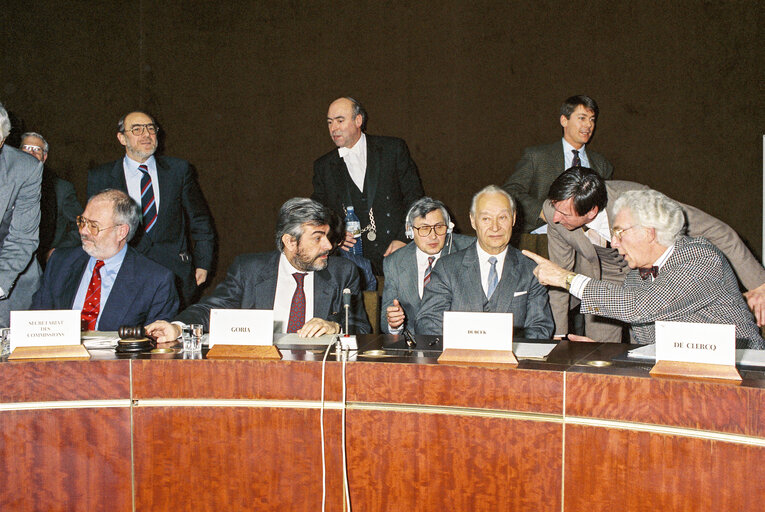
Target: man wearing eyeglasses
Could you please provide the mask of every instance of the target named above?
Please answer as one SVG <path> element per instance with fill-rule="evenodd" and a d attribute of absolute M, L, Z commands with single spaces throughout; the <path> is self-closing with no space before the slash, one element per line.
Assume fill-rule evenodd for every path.
<path fill-rule="evenodd" d="M 54 249 L 58 247 L 75 247 L 80 245 L 80 240 L 75 221 L 76 217 L 82 213 L 82 207 L 77 197 L 74 185 L 68 181 L 57 176 L 46 164 L 50 146 L 41 134 L 33 132 L 27 132 L 22 135 L 20 149 L 36 158 L 44 164 L 42 181 L 40 207 L 41 211 L 40 230 L 40 240 L 37 255 L 40 265 L 44 267 Z"/>
<path fill-rule="evenodd" d="M 440 201 L 428 197 L 424 197 L 415 201 L 407 214 L 405 226 L 406 236 L 413 240 L 403 248 L 386 257 L 383 261 L 385 280 L 382 302 L 381 321 L 381 329 L 382 333 L 400 334 L 405 328 L 414 335 L 415 331 L 414 323 L 419 310 L 424 288 L 429 284 L 431 271 L 440 256 L 458 252 L 475 242 L 476 238 L 452 233 L 453 225 L 445 205 Z"/>
<path fill-rule="evenodd" d="M 33 256 L 39 242 L 38 230 L 40 218 L 40 187 L 43 168 L 43 164 L 29 155 L 6 144 L 5 141 L 11 130 L 11 123 L 7 111 L 0 104 L 0 174 L 2 181 L 0 188 L 0 212 L 4 212 L 0 218 L 0 327 L 8 327 L 10 310 L 27 310 L 32 300 L 32 296 L 39 286 L 41 271 L 38 262 Z"/>
<path fill-rule="evenodd" d="M 211 216 L 193 170 L 186 161 L 170 157 L 154 155 L 158 142 L 157 135 L 159 130 L 153 118 L 146 113 L 137 111 L 128 114 L 118 121 L 117 139 L 125 148 L 126 154 L 124 158 L 98 167 L 90 171 L 88 177 L 88 197 L 92 196 L 102 190 L 112 188 L 126 191 L 142 209 L 143 226 L 132 243 L 138 251 L 169 269 L 175 273 L 182 299 L 185 304 L 189 304 L 199 285 L 203 284 L 212 265 L 215 241 Z M 191 252 L 187 241 L 189 237 L 192 242 Z"/>
<path fill-rule="evenodd" d="M 142 255 L 127 244 L 140 227 L 141 208 L 125 193 L 114 189 L 99 193 L 90 199 L 82 215 L 76 219 L 81 239 L 81 247 L 56 249 L 46 267 L 41 287 L 34 296 L 32 308 L 37 310 L 58 309 L 70 309 L 81 310 L 82 330 L 116 331 L 121 325 L 144 325 L 155 320 L 170 319 L 177 313 L 179 302 L 172 272 Z"/>
<path fill-rule="evenodd" d="M 595 172 L 585 167 L 573 167 L 562 174 L 553 182 L 543 208 L 545 217 L 551 221 L 548 227 L 548 249 L 550 260 L 565 269 L 592 278 L 618 283 L 622 283 L 629 272 L 628 263 L 612 244 L 611 233 L 615 216 L 612 205 L 621 196 L 630 190 L 647 190 L 646 186 L 637 183 L 624 181 L 605 181 Z M 689 237 L 705 237 L 724 253 L 740 280 L 749 291 L 745 296 L 760 325 L 765 321 L 765 270 L 746 247 L 733 229 L 717 219 L 692 206 L 680 204 L 687 218 L 687 229 Z M 584 335 L 598 342 L 621 342 L 623 322 L 590 314 L 584 314 L 584 332 L 577 332 L 570 322 L 570 309 L 579 305 L 579 299 L 553 287 L 550 291 L 550 300 L 558 336 Z"/>
<path fill-rule="evenodd" d="M 735 275 L 723 253 L 706 239 L 683 236 L 685 216 L 682 206 L 659 192 L 650 190 L 628 190 L 614 202 L 610 242 L 630 269 L 622 283 L 596 279 L 564 269 L 548 260 L 528 251 L 522 252 L 539 264 L 534 272 L 542 284 L 564 289 L 580 300 L 583 312 L 630 323 L 634 340 L 641 344 L 655 343 L 655 321 L 670 321 L 735 325 L 737 348 L 764 349 L 765 343 L 739 290 Z"/>
<path fill-rule="evenodd" d="M 444 311 L 460 311 L 512 313 L 516 337 L 533 339 L 550 339 L 553 331 L 553 324 L 547 292 L 533 275 L 534 263 L 509 244 L 516 215 L 515 202 L 509 194 L 497 186 L 490 185 L 477 193 L 473 198 L 470 214 L 471 224 L 476 231 L 477 241 L 464 250 L 442 257 L 433 268 L 430 282 L 425 288 L 422 301 L 416 322 L 416 329 L 419 334 L 441 335 L 443 328 Z"/>

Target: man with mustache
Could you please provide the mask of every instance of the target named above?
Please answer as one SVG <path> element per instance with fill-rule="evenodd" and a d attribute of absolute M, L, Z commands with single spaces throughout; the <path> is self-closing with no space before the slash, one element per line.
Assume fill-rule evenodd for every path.
<path fill-rule="evenodd" d="M 610 179 L 613 173 L 613 166 L 601 155 L 586 148 L 595 130 L 595 125 L 599 112 L 597 104 L 592 98 L 584 95 L 577 95 L 566 99 L 561 107 L 559 120 L 563 131 L 563 140 L 551 144 L 526 148 L 516 167 L 516 171 L 504 183 L 503 188 L 514 197 L 519 204 L 523 232 L 530 232 L 542 226 L 546 222 L 541 216 L 542 206 L 552 182 L 565 170 L 573 166 L 589 167 L 605 179 Z"/>
<path fill-rule="evenodd" d="M 33 297 L 32 309 L 40 310 L 57 309 L 70 309 L 81 310 L 82 330 L 117 331 L 121 325 L 140 325 L 160 319 L 170 319 L 178 312 L 179 302 L 172 272 L 142 255 L 127 244 L 139 228 L 140 208 L 125 192 L 111 189 L 93 196 L 89 201 L 82 215 L 76 218 L 82 246 L 61 248 L 54 251 L 46 267 L 41 287 Z"/>
<path fill-rule="evenodd" d="M 213 261 L 215 239 L 210 212 L 197 182 L 196 175 L 188 162 L 176 158 L 154 155 L 157 148 L 159 129 L 154 119 L 144 112 L 136 111 L 128 114 L 118 121 L 117 139 L 125 148 L 125 157 L 114 162 L 102 165 L 90 171 L 88 175 L 88 198 L 107 188 L 123 190 L 142 207 L 143 226 L 132 243 L 138 251 L 169 269 L 176 275 L 176 283 L 184 304 L 189 304 L 199 286 L 205 282 Z M 193 250 L 189 250 L 188 241 L 189 237 L 193 243 Z"/>
<path fill-rule="evenodd" d="M 147 326 L 147 333 L 156 337 L 158 342 L 174 342 L 181 334 L 181 324 L 202 324 L 208 330 L 211 309 L 272 309 L 274 313 L 274 332 L 293 332 L 303 337 L 312 337 L 340 332 L 344 316 L 342 293 L 346 287 L 351 290 L 350 332 L 355 334 L 370 333 L 371 329 L 361 299 L 359 276 L 354 264 L 343 258 L 328 256 L 333 246 L 329 240 L 331 213 L 327 208 L 313 200 L 305 198 L 293 198 L 284 203 L 280 210 L 275 235 L 277 251 L 265 253 L 239 255 L 230 267 L 224 280 L 212 293 L 179 314 L 174 323 L 156 322 Z"/>

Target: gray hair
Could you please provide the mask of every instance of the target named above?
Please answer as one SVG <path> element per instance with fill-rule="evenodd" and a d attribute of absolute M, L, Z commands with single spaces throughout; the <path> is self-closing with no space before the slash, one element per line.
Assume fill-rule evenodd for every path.
<path fill-rule="evenodd" d="M 647 190 L 635 190 L 624 193 L 616 200 L 613 209 L 615 215 L 625 209 L 629 210 L 636 225 L 655 230 L 658 243 L 666 247 L 672 246 L 678 238 L 683 235 L 685 223 L 685 215 L 680 204 L 658 191 L 649 189 Z"/>
<path fill-rule="evenodd" d="M 4 140 L 10 133 L 11 129 L 11 124 L 9 116 L 7 112 L 0 102 L 0 141 Z"/>
<path fill-rule="evenodd" d="M 451 221 L 450 216 L 444 204 L 440 201 L 426 196 L 419 199 L 412 204 L 407 214 L 405 227 L 408 232 L 412 228 L 414 219 L 420 217 L 424 217 L 429 213 L 438 209 L 442 214 L 447 227 Z"/>
<path fill-rule="evenodd" d="M 27 137 L 35 137 L 40 139 L 43 143 L 43 148 L 42 148 L 44 153 L 47 154 L 49 150 L 49 145 L 45 138 L 40 134 L 35 132 L 25 132 L 25 133 L 21 135 L 21 141 L 22 141 Z"/>
<path fill-rule="evenodd" d="M 477 201 L 479 197 L 484 194 L 491 193 L 498 193 L 502 195 L 507 198 L 510 204 L 511 211 L 513 215 L 516 213 L 516 205 L 515 201 L 512 196 L 503 189 L 495 185 L 489 185 L 477 192 L 473 197 L 471 202 L 470 215 L 475 219 L 475 214 Z"/>
<path fill-rule="evenodd" d="M 130 241 L 135 234 L 141 218 L 141 210 L 137 203 L 127 194 L 123 191 L 115 189 L 106 189 L 88 199 L 88 203 L 97 199 L 104 199 L 112 201 L 114 215 L 116 224 L 125 224 L 129 226 L 129 232 L 125 241 Z"/>
<path fill-rule="evenodd" d="M 121 117 L 118 121 L 118 132 L 124 133 L 125 129 L 124 123 L 127 116 L 133 113 L 138 113 L 143 114 L 150 118 L 153 124 L 157 124 L 153 116 L 146 112 L 138 110 L 129 112 Z"/>
<path fill-rule="evenodd" d="M 311 199 L 298 197 L 290 199 L 281 206 L 275 232 L 275 240 L 278 251 L 283 251 L 284 247 L 282 240 L 283 234 L 288 234 L 294 238 L 299 242 L 302 235 L 302 224 L 308 224 L 318 226 L 327 225 L 331 225 L 331 214 L 329 210 L 320 203 Z"/>

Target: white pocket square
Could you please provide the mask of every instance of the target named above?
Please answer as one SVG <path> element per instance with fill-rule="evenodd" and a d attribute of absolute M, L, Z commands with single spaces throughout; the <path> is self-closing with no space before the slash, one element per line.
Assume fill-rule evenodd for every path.
<path fill-rule="evenodd" d="M 520 296 L 529 293 L 526 291 L 519 291 L 514 293 L 514 297 Z"/>

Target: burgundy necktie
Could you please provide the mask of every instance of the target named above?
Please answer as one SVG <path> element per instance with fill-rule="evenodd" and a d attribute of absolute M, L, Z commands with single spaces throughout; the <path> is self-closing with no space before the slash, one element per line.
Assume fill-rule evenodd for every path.
<path fill-rule="evenodd" d="M 429 284 L 431 276 L 433 262 L 437 259 L 433 256 L 429 256 L 428 259 L 428 265 L 426 269 L 425 270 L 423 281 L 423 288 Z"/>
<path fill-rule="evenodd" d="M 86 296 L 81 313 L 81 318 L 82 330 L 94 331 L 96 328 L 96 323 L 100 309 L 101 289 L 101 281 L 100 270 L 104 265 L 104 261 L 97 259 L 87 291 Z"/>
<path fill-rule="evenodd" d="M 658 273 L 659 270 L 657 266 L 651 266 L 653 267 L 640 268 L 638 269 L 641 277 L 645 281 L 649 276 L 653 276 L 655 278 L 657 277 Z"/>
<path fill-rule="evenodd" d="M 574 167 L 581 166 L 581 162 L 578 150 L 572 149 L 573 154 L 572 167 Z"/>
<path fill-rule="evenodd" d="M 148 233 L 152 229 L 156 222 L 157 218 L 157 210 L 152 182 L 147 166 L 141 163 L 138 168 L 143 175 L 140 182 L 141 190 L 141 202 L 144 225 L 144 231 Z"/>
<path fill-rule="evenodd" d="M 292 273 L 293 276 L 296 282 L 296 289 L 293 295 L 288 323 L 287 333 L 295 333 L 305 324 L 306 304 L 304 289 L 304 279 L 307 273 Z"/>

